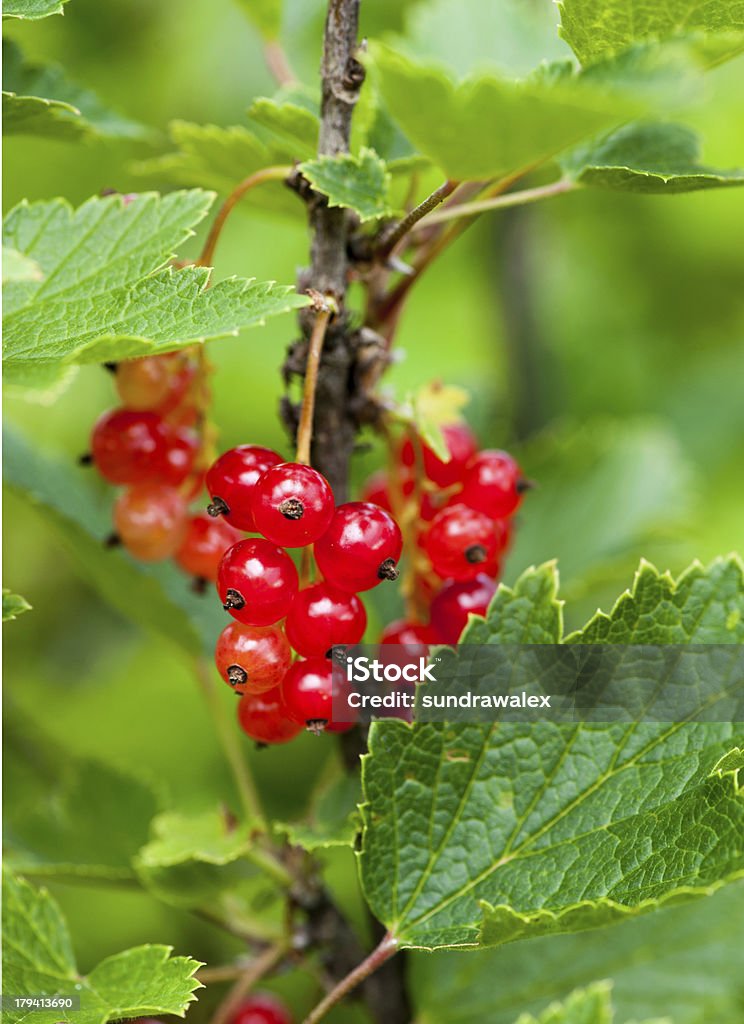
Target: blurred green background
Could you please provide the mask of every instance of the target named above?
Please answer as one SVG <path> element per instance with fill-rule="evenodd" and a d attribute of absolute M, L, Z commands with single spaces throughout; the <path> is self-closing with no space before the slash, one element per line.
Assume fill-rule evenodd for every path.
<path fill-rule="evenodd" d="M 528 564 L 558 557 L 569 628 L 578 626 L 600 605 L 605 607 L 628 585 L 641 556 L 678 574 L 694 557 L 705 561 L 744 544 L 744 192 L 734 189 L 655 198 L 587 191 L 479 221 L 424 278 L 407 308 L 399 337 L 400 358 L 385 384 L 401 395 L 435 377 L 472 391 L 471 418 L 484 444 L 513 446 L 541 487 L 524 504 L 517 544 L 504 573 L 508 583 Z M 158 780 L 184 808 L 199 809 L 211 793 L 231 794 L 231 782 L 188 665 L 166 642 L 151 638 L 109 609 L 83 580 L 38 511 L 7 499 L 4 584 L 27 597 L 35 609 L 8 628 L 5 696 L 12 783 L 37 745 L 58 741 L 77 754 L 99 757 Z M 225 125 L 239 123 L 253 98 L 274 92 L 254 29 L 232 0 L 185 4 L 176 0 L 72 0 L 63 18 L 4 26 L 31 58 L 54 59 L 117 111 L 162 130 L 173 117 Z M 477 0 L 433 0 L 421 3 L 366 3 L 366 33 L 405 33 L 409 49 L 441 59 L 461 72 L 489 63 L 521 75 L 543 59 L 569 55 L 556 33 L 557 9 L 549 1 L 485 4 Z M 109 953 L 143 941 L 164 941 L 201 960 L 220 963 L 238 947 L 216 930 L 139 892 L 53 885 L 69 918 L 83 971 Z M 276 414 L 281 356 L 295 329 L 289 317 L 213 346 L 215 415 L 223 448 L 242 441 L 287 447 Z M 106 187 L 135 192 L 142 185 L 130 166 L 153 151 L 131 143 L 66 143 L 18 137 L 5 150 L 5 206 L 61 194 L 75 204 Z M 114 399 L 109 375 L 86 366 L 56 403 L 44 406 L 6 395 L 5 414 L 42 447 L 72 460 L 85 449 L 92 422 Z M 234 216 L 219 247 L 217 271 L 291 283 L 307 258 L 307 227 L 250 210 Z M 706 162 L 720 166 L 744 165 L 744 61 L 740 59 L 711 72 L 704 97 L 683 118 L 703 133 Z M 270 811 L 298 815 L 332 751 L 331 744 L 305 737 L 288 749 L 248 752 Z M 316 0 L 287 2 L 282 35 L 292 62 L 306 81 L 316 81 L 324 6 Z M 334 882 L 354 905 L 352 854 L 331 857 Z M 374 595 L 370 619 L 390 615 L 396 598 Z M 358 482 L 381 461 L 375 448 L 354 466 Z M 307 988 L 307 979 L 289 978 L 280 984 Z"/>

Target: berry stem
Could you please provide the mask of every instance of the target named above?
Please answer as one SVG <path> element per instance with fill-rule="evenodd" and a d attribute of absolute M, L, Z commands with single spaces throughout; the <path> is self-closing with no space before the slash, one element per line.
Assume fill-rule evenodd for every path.
<path fill-rule="evenodd" d="M 267 167 L 255 172 L 240 182 L 224 201 L 213 222 L 204 246 L 196 265 L 212 267 L 215 250 L 224 225 L 229 215 L 240 199 L 255 187 L 269 181 L 284 181 L 292 171 L 292 167 L 287 165 L 279 165 Z"/>
<path fill-rule="evenodd" d="M 351 991 L 393 956 L 398 950 L 398 940 L 388 931 L 378 945 L 364 960 L 340 981 L 311 1012 L 305 1019 L 303 1024 L 316 1024 Z"/>
<path fill-rule="evenodd" d="M 286 942 L 279 942 L 268 947 L 245 967 L 212 1016 L 210 1024 L 225 1024 L 232 1019 L 240 1004 L 253 987 L 279 964 L 289 950 Z"/>
<path fill-rule="evenodd" d="M 431 213 L 420 225 L 421 229 L 456 219 L 473 217 L 485 212 L 527 204 L 574 190 L 578 187 L 575 183 L 567 179 L 561 179 L 550 184 L 533 188 L 456 205 Z"/>
<path fill-rule="evenodd" d="M 280 42 L 276 39 L 267 39 L 264 44 L 264 59 L 269 70 L 280 87 L 295 85 L 297 82 L 297 78 L 290 64 L 286 53 Z"/>
<path fill-rule="evenodd" d="M 418 222 L 437 207 L 454 192 L 459 183 L 453 180 L 447 180 L 407 214 L 403 219 L 392 225 L 382 234 L 378 244 L 377 257 L 382 263 L 391 254 L 398 244 L 414 227 Z"/>
<path fill-rule="evenodd" d="M 297 434 L 296 462 L 309 465 L 312 439 L 316 392 L 320 360 L 327 328 L 331 317 L 337 308 L 331 296 L 323 296 L 316 292 L 310 291 L 317 314 L 309 342 L 303 389 L 303 397 Z"/>

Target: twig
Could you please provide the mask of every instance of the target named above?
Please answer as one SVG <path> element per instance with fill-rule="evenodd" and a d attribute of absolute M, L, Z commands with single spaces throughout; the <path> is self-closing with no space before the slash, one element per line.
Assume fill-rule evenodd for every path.
<path fill-rule="evenodd" d="M 398 949 L 398 940 L 388 932 L 370 955 L 340 981 L 311 1012 L 305 1019 L 303 1024 L 316 1024 L 336 1005 L 350 992 L 396 953 Z"/>
<path fill-rule="evenodd" d="M 224 1024 L 234 1016 L 236 1010 L 251 988 L 275 967 L 287 953 L 287 943 L 278 943 L 267 949 L 252 961 L 245 969 L 217 1008 L 211 1020 L 211 1024 Z"/>
<path fill-rule="evenodd" d="M 310 291 L 317 314 L 309 341 L 303 388 L 303 397 L 297 433 L 296 461 L 309 465 L 313 430 L 316 391 L 321 354 L 327 327 L 331 317 L 337 308 L 333 298 L 329 296 L 325 297 L 316 292 Z"/>
<path fill-rule="evenodd" d="M 572 190 L 577 187 L 574 182 L 567 179 L 560 179 L 559 181 L 546 185 L 459 205 L 455 205 L 432 213 L 420 225 L 421 229 L 455 219 L 472 217 L 493 210 L 523 205 L 561 194 Z"/>
<path fill-rule="evenodd" d="M 269 166 L 255 172 L 240 182 L 224 201 L 213 222 L 201 254 L 196 265 L 201 266 L 212 266 L 216 246 L 225 223 L 232 210 L 242 197 L 255 187 L 268 181 L 281 181 L 287 178 L 294 168 L 285 165 Z"/>
<path fill-rule="evenodd" d="M 281 87 L 296 84 L 297 78 L 290 64 L 285 51 L 279 41 L 275 39 L 265 40 L 264 47 L 264 58 L 270 72 Z"/>
<path fill-rule="evenodd" d="M 451 195 L 458 186 L 458 182 L 451 180 L 447 180 L 396 224 L 392 225 L 381 237 L 378 245 L 377 256 L 380 261 L 384 261 L 393 251 L 397 245 L 404 237 L 418 222 L 442 203 L 445 199 Z"/>

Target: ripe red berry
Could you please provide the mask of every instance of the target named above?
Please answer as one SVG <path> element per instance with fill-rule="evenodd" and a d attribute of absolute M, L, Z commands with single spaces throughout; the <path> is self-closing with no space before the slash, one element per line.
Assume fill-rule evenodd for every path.
<path fill-rule="evenodd" d="M 293 1024 L 291 1015 L 283 1003 L 272 995 L 265 993 L 257 993 L 248 998 L 239 1006 L 229 1024 Z"/>
<path fill-rule="evenodd" d="M 199 437 L 194 431 L 187 427 L 164 423 L 163 428 L 166 439 L 165 464 L 158 479 L 173 485 L 177 485 L 184 482 L 191 474 L 199 447 Z"/>
<path fill-rule="evenodd" d="M 446 424 L 441 427 L 441 434 L 451 458 L 445 462 L 427 445 L 422 442 L 423 464 L 425 475 L 440 487 L 449 487 L 461 481 L 467 464 L 477 452 L 477 440 L 464 422 Z M 406 439 L 401 450 L 401 460 L 405 466 L 413 466 L 415 462 L 415 454 L 412 442 Z"/>
<path fill-rule="evenodd" d="M 222 677 L 238 693 L 258 693 L 274 688 L 280 684 L 291 663 L 291 650 L 284 632 L 277 626 L 256 627 L 234 622 L 224 628 L 217 641 L 215 652 L 215 663 Z"/>
<path fill-rule="evenodd" d="M 288 639 L 294 649 L 304 657 L 325 656 L 335 644 L 353 645 L 361 640 L 366 627 L 366 612 L 363 604 L 356 595 L 342 592 L 324 581 L 310 586 L 298 592 L 288 613 L 285 626 Z"/>
<path fill-rule="evenodd" d="M 252 491 L 252 511 L 257 531 L 275 543 L 287 547 L 302 547 L 314 542 L 325 532 L 332 518 L 335 504 L 332 491 L 327 481 L 317 470 L 299 463 L 283 463 L 270 468 L 260 477 Z"/>
<path fill-rule="evenodd" d="M 374 504 L 362 502 L 349 502 L 338 507 L 325 534 L 316 542 L 314 551 L 318 567 L 327 581 L 343 591 L 354 593 L 372 588 L 385 579 L 396 579 L 398 575 L 397 565 L 402 549 L 402 536 L 398 525 L 388 512 Z"/>
<path fill-rule="evenodd" d="M 248 539 L 235 544 L 224 554 L 218 570 L 217 588 L 224 606 L 234 618 L 245 624 L 260 626 L 270 625 L 285 617 L 298 588 L 298 575 L 295 565 L 285 551 L 265 539 Z"/>
<path fill-rule="evenodd" d="M 320 657 L 313 657 L 306 660 L 297 661 L 290 667 L 282 683 L 282 693 L 288 715 L 295 721 L 304 725 L 311 731 L 343 732 L 353 727 L 354 722 L 333 721 L 333 668 L 331 660 Z"/>
<path fill-rule="evenodd" d="M 136 558 L 142 561 L 159 561 L 170 557 L 181 544 L 187 527 L 187 513 L 185 501 L 178 491 L 165 485 L 152 483 L 144 483 L 131 486 L 119 496 L 114 506 L 113 517 L 116 532 L 127 550 Z"/>
<path fill-rule="evenodd" d="M 492 520 L 486 515 L 458 502 L 446 507 L 435 516 L 424 539 L 424 547 L 431 561 L 434 571 L 444 579 L 470 580 L 480 573 L 495 575 L 499 567 L 499 559 L 506 539 L 503 523 Z"/>
<path fill-rule="evenodd" d="M 219 564 L 226 550 L 241 539 L 241 534 L 233 528 L 223 519 L 214 519 L 203 512 L 189 517 L 186 534 L 182 543 L 175 555 L 175 560 L 184 572 L 200 579 L 216 581 Z"/>
<path fill-rule="evenodd" d="M 517 463 L 508 453 L 496 450 L 484 450 L 476 455 L 467 468 L 463 480 L 463 487 L 458 499 L 467 505 L 484 513 L 494 519 L 506 518 L 514 513 L 521 502 L 523 494 L 531 485 L 525 480 Z"/>
<path fill-rule="evenodd" d="M 394 620 L 383 631 L 380 638 L 380 643 L 384 645 L 403 645 L 407 647 L 428 649 L 429 644 L 436 642 L 436 637 L 431 627 L 420 624 L 410 623 L 404 620 Z M 420 653 L 426 653 L 425 649 Z"/>
<path fill-rule="evenodd" d="M 252 491 L 259 477 L 270 468 L 284 461 L 281 455 L 270 449 L 259 446 L 242 445 L 225 452 L 215 461 L 206 474 L 206 485 L 213 502 L 208 509 L 210 516 L 224 515 L 228 522 L 238 529 L 249 532 L 256 531 L 252 510 Z"/>
<path fill-rule="evenodd" d="M 302 732 L 303 726 L 289 718 L 282 696 L 280 687 L 260 693 L 246 693 L 241 697 L 238 707 L 238 718 L 240 726 L 249 737 L 259 744 L 277 744 L 286 743 Z"/>
<path fill-rule="evenodd" d="M 154 412 L 137 412 L 126 409 L 115 409 L 103 414 L 94 426 L 91 443 L 93 461 L 101 475 L 111 483 L 120 484 L 131 484 L 158 479 L 168 467 L 168 455 L 169 439 L 161 418 Z"/>
<path fill-rule="evenodd" d="M 361 492 L 361 501 L 375 504 L 392 514 L 392 509 L 389 490 L 388 474 L 383 470 L 379 470 L 372 474 L 367 480 L 363 486 Z"/>
<path fill-rule="evenodd" d="M 431 622 L 434 632 L 441 641 L 449 644 L 456 643 L 467 623 L 470 614 L 484 615 L 497 588 L 495 581 L 485 574 L 480 574 L 470 581 L 453 581 L 446 583 L 432 601 L 431 608 Z"/>

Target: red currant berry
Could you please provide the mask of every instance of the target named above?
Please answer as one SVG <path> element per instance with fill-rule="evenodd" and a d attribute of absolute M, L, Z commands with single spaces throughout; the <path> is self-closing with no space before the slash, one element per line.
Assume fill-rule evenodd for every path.
<path fill-rule="evenodd" d="M 185 538 L 175 556 L 176 562 L 185 573 L 204 580 L 216 581 L 219 564 L 225 551 L 241 539 L 241 535 L 224 520 L 211 518 L 204 512 L 190 517 Z"/>
<path fill-rule="evenodd" d="M 354 722 L 333 722 L 333 693 L 334 687 L 332 662 L 328 659 L 320 657 L 313 657 L 306 660 L 297 661 L 290 667 L 282 683 L 282 693 L 289 716 L 295 721 L 304 725 L 311 731 L 318 732 L 324 731 L 343 732 L 353 727 Z"/>
<path fill-rule="evenodd" d="M 260 626 L 270 625 L 285 617 L 298 588 L 298 575 L 295 565 L 285 551 L 265 539 L 248 539 L 233 545 L 223 556 L 218 571 L 217 588 L 224 607 L 238 621 L 249 625 Z"/>
<path fill-rule="evenodd" d="M 503 524 L 499 521 L 494 521 L 484 514 L 458 502 L 446 507 L 435 516 L 424 539 L 424 547 L 431 561 L 434 571 L 444 579 L 470 580 L 480 573 L 495 575 L 499 567 L 499 557 L 504 548 L 505 534 Z"/>
<path fill-rule="evenodd" d="M 461 482 L 467 464 L 477 452 L 477 440 L 465 423 L 450 423 L 441 427 L 441 434 L 450 456 L 449 460 L 445 462 L 427 445 L 422 442 L 423 466 L 426 476 L 440 487 L 449 487 Z M 412 441 L 406 440 L 402 446 L 400 458 L 404 465 L 412 467 L 415 463 L 415 453 Z"/>
<path fill-rule="evenodd" d="M 252 491 L 252 509 L 256 529 L 269 540 L 286 547 L 302 547 L 314 542 L 325 532 L 333 515 L 335 504 L 331 488 L 323 476 L 313 468 L 299 463 L 283 463 L 269 469 L 260 477 Z"/>
<path fill-rule="evenodd" d="M 384 645 L 402 645 L 408 647 L 424 648 L 421 653 L 426 653 L 429 644 L 434 643 L 436 639 L 431 627 L 420 624 L 410 623 L 404 620 L 397 620 L 390 623 L 383 631 L 380 638 L 380 643 Z"/>
<path fill-rule="evenodd" d="M 272 995 L 265 993 L 257 993 L 248 998 L 239 1006 L 229 1024 L 293 1024 L 291 1015 L 283 1003 Z"/>
<path fill-rule="evenodd" d="M 171 384 L 172 372 L 172 359 L 164 356 L 150 356 L 119 362 L 116 369 L 116 388 L 123 405 L 128 409 L 140 411 L 147 410 L 155 410 L 168 396 Z"/>
<path fill-rule="evenodd" d="M 259 477 L 270 468 L 284 461 L 279 454 L 265 447 L 244 445 L 226 451 L 215 461 L 206 474 L 206 485 L 213 502 L 208 509 L 209 514 L 215 516 L 224 515 L 228 522 L 238 529 L 249 532 L 256 531 L 252 510 L 252 491 Z"/>
<path fill-rule="evenodd" d="M 286 637 L 278 626 L 255 627 L 235 622 L 225 627 L 217 640 L 215 655 L 216 666 L 222 677 L 238 693 L 258 693 L 274 688 L 280 684 L 291 663 L 291 650 Z"/>
<path fill-rule="evenodd" d="M 398 525 L 388 512 L 374 504 L 362 502 L 350 502 L 337 507 L 327 531 L 315 544 L 315 557 L 320 570 L 327 581 L 342 590 L 353 593 L 370 589 L 385 579 L 396 579 L 398 575 L 397 565 L 402 549 L 402 536 Z"/>
<path fill-rule="evenodd" d="M 177 485 L 184 482 L 192 471 L 199 448 L 199 439 L 197 434 L 187 427 L 175 426 L 164 422 L 163 428 L 166 439 L 165 464 L 158 478 L 173 485 Z"/>
<path fill-rule="evenodd" d="M 261 693 L 246 693 L 241 697 L 238 707 L 238 718 L 240 726 L 249 737 L 259 744 L 279 744 L 288 742 L 301 732 L 303 727 L 290 718 L 283 700 L 280 687 Z"/>
<path fill-rule="evenodd" d="M 290 643 L 297 652 L 305 657 L 326 656 L 331 648 L 336 644 L 353 645 L 361 640 L 366 627 L 366 612 L 363 604 L 356 595 L 343 592 L 322 581 L 299 591 L 294 600 L 287 616 L 285 628 Z"/>
<path fill-rule="evenodd" d="M 461 582 L 453 581 L 446 583 L 432 601 L 431 608 L 431 624 L 436 635 L 442 642 L 450 644 L 456 643 L 467 623 L 470 614 L 484 616 L 497 587 L 496 582 L 484 573 L 471 580 Z"/>
<path fill-rule="evenodd" d="M 132 484 L 161 478 L 168 465 L 169 438 L 161 419 L 155 412 L 137 412 L 126 409 L 116 409 L 103 414 L 94 426 L 91 443 L 93 461 L 101 475 L 111 483 L 120 484 Z"/>
<path fill-rule="evenodd" d="M 381 470 L 374 473 L 368 478 L 363 487 L 361 493 L 361 500 L 365 502 L 375 504 L 386 510 L 387 512 L 392 513 L 392 508 L 389 490 L 388 474 L 385 471 Z"/>
<path fill-rule="evenodd" d="M 521 502 L 523 493 L 530 487 L 530 483 L 524 478 L 516 461 L 506 452 L 494 450 L 484 450 L 476 455 L 467 468 L 463 481 L 463 487 L 458 499 L 467 505 L 484 513 L 494 519 L 506 518 L 514 513 Z"/>
<path fill-rule="evenodd" d="M 160 561 L 172 556 L 182 542 L 187 526 L 187 513 L 185 501 L 176 489 L 160 484 L 145 483 L 135 485 L 123 492 L 118 498 L 114 506 L 113 517 L 116 532 L 127 550 L 136 558 L 142 561 Z"/>

